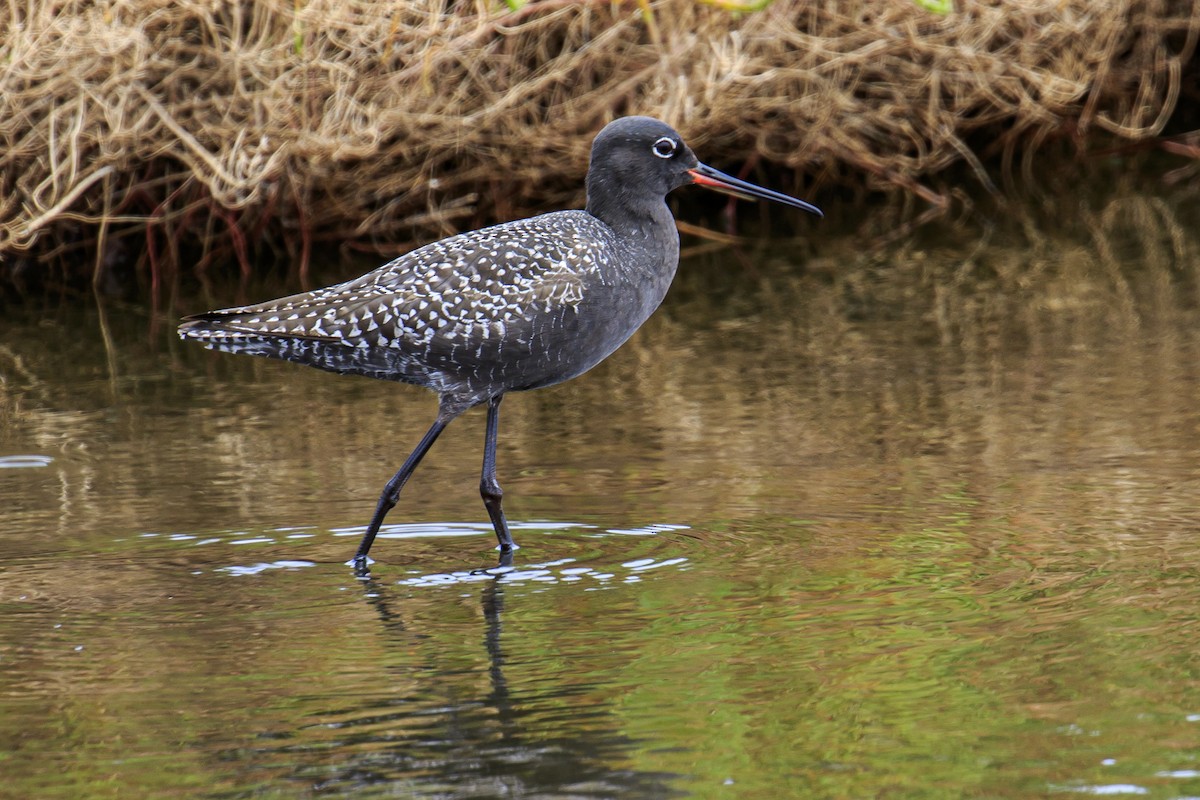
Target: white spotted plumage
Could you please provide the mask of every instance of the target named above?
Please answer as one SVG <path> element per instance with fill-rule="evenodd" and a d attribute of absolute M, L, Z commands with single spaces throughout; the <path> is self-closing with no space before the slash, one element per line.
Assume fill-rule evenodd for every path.
<path fill-rule="evenodd" d="M 589 368 L 627 338 L 629 331 L 608 331 L 608 321 L 628 312 L 644 318 L 658 304 L 673 272 L 678 240 L 663 255 L 671 261 L 667 280 L 646 281 L 645 253 L 636 253 L 608 225 L 582 210 L 552 213 L 456 235 L 412 251 L 355 280 L 257 305 L 219 310 L 203 316 L 203 324 L 181 327 L 181 334 L 215 349 L 277 357 L 338 371 L 409 382 L 464 396 L 464 401 L 475 402 L 483 387 L 525 388 L 565 379 Z M 590 300 L 601 321 L 589 337 L 573 318 Z M 579 364 L 565 370 L 563 360 L 569 358 Z"/>

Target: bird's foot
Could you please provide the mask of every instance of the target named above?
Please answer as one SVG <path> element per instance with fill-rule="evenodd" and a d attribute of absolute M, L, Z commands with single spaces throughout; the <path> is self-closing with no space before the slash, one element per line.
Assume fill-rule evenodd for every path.
<path fill-rule="evenodd" d="M 370 577 L 370 564 L 374 564 L 374 560 L 365 555 L 357 555 L 345 564 L 352 567 L 357 578 L 363 579 Z"/>

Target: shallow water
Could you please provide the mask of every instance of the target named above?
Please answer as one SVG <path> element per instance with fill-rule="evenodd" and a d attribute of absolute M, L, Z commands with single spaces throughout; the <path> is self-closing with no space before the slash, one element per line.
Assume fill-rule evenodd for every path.
<path fill-rule="evenodd" d="M 11 797 L 441 797 L 638 798 L 1200 796 L 1200 218 L 1193 199 L 1122 192 L 1009 228 L 921 230 L 890 247 L 814 228 L 815 244 L 725 252 L 686 260 L 667 304 L 625 349 L 582 379 L 505 402 L 499 456 L 506 508 L 520 546 L 511 567 L 499 567 L 477 488 L 483 414 L 473 411 L 451 427 L 413 479 L 374 549 L 373 579 L 359 582 L 346 566 L 380 489 L 431 420 L 436 402 L 420 390 L 215 353 L 174 340 L 173 319 L 208 304 L 195 298 L 155 314 L 139 305 L 8 306 L 0 340 L 0 771 Z"/>

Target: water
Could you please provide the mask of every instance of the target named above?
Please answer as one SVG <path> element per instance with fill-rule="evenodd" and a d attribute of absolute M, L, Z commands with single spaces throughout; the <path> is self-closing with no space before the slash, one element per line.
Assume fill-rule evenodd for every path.
<path fill-rule="evenodd" d="M 173 339 L 173 318 L 207 304 L 194 300 L 155 314 L 140 305 L 7 306 L 0 343 L 0 770 L 8 797 L 832 798 L 863 797 L 1200 796 L 1200 223 L 1191 198 L 1122 192 L 1020 225 L 925 228 L 889 247 L 825 231 L 802 272 L 795 244 L 689 259 L 665 308 L 620 353 L 579 381 L 507 400 L 501 424 L 500 476 L 519 549 L 511 567 L 500 566 L 477 492 L 483 413 L 475 410 L 449 428 L 409 486 L 375 547 L 373 579 L 358 582 L 346 566 L 380 489 L 433 418 L 434 397 L 419 390 L 208 352 Z"/>

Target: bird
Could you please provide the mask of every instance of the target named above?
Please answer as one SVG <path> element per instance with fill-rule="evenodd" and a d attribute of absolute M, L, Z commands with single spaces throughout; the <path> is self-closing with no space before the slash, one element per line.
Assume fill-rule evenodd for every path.
<path fill-rule="evenodd" d="M 665 196 L 689 183 L 745 199 L 771 200 L 823 217 L 815 205 L 734 177 L 701 163 L 682 137 L 667 123 L 644 115 L 613 119 L 596 135 L 591 148 L 584 209 L 557 211 L 461 233 L 417 248 L 364 275 L 339 284 L 254 305 L 224 309 L 183 317 L 177 334 L 217 351 L 282 359 L 329 371 L 419 385 L 439 394 L 435 420 L 383 490 L 351 564 L 359 575 L 369 574 L 369 551 L 387 513 L 398 503 L 401 490 L 446 426 L 472 407 L 487 405 L 487 416 L 480 493 L 503 556 L 517 548 L 506 522 L 496 464 L 500 404 L 506 394 L 550 386 L 580 376 L 610 355 L 642 326 L 663 300 L 677 270 L 680 236 Z"/>

